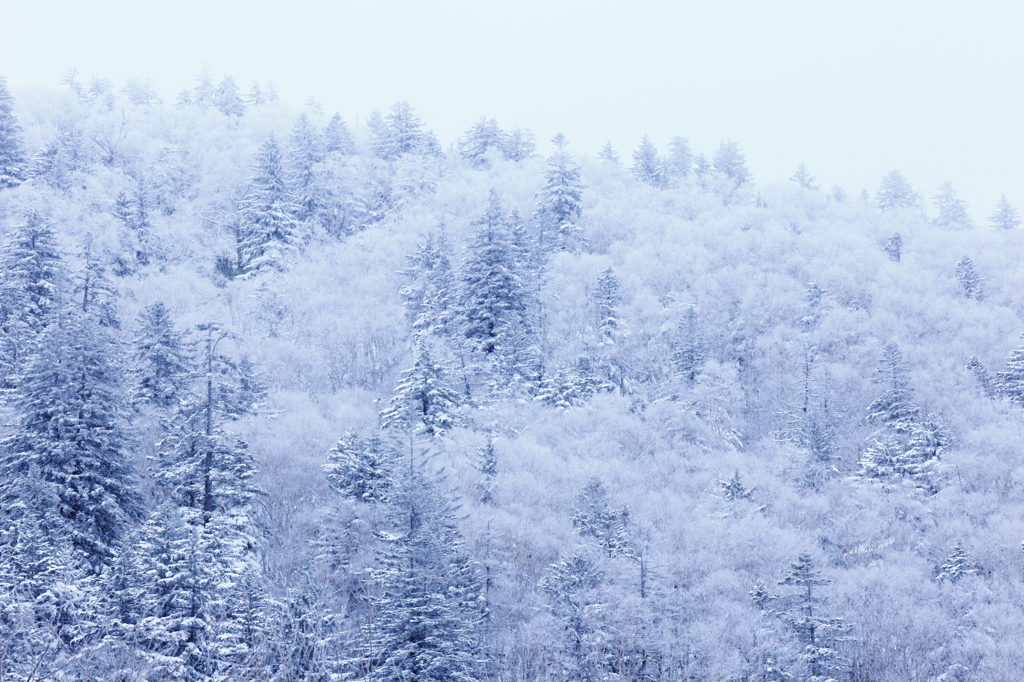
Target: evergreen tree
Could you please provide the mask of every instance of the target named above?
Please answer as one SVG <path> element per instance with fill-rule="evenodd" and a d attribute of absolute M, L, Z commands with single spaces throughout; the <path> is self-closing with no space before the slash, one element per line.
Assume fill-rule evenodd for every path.
<path fill-rule="evenodd" d="M 952 549 L 951 553 L 940 567 L 936 580 L 947 580 L 954 583 L 966 576 L 977 574 L 979 571 L 969 552 L 966 551 L 962 540 L 958 540 Z"/>
<path fill-rule="evenodd" d="M 441 224 L 440 236 L 429 235 L 425 243 L 417 247 L 416 253 L 406 257 L 408 267 L 400 273 L 412 279 L 411 283 L 400 290 L 415 333 L 446 335 L 450 332 L 455 294 L 455 276 L 447 253 L 449 249 Z"/>
<path fill-rule="evenodd" d="M 965 298 L 979 301 L 983 299 L 983 280 L 977 273 L 970 258 L 965 255 L 956 265 L 955 270 L 955 274 Z"/>
<path fill-rule="evenodd" d="M 586 356 L 581 356 L 573 367 L 562 369 L 544 378 L 539 387 L 534 399 L 546 405 L 563 409 L 582 406 L 598 393 L 613 391 L 616 386 L 594 372 L 593 360 Z"/>
<path fill-rule="evenodd" d="M 743 484 L 740 477 L 738 468 L 729 480 L 719 480 L 718 484 L 725 499 L 730 502 L 743 499 L 751 500 L 754 490 L 753 488 L 747 489 Z"/>
<path fill-rule="evenodd" d="M 1020 404 L 1024 404 L 1024 344 L 1014 349 L 1008 356 L 1005 370 L 997 373 L 998 381 L 998 392 L 1010 401 Z"/>
<path fill-rule="evenodd" d="M 585 186 L 581 182 L 581 168 L 576 165 L 572 156 L 566 149 L 567 143 L 563 135 L 559 134 L 552 141 L 556 151 L 547 159 L 548 168 L 545 172 L 545 186 L 537 193 L 538 199 L 537 217 L 540 224 L 540 250 L 564 248 L 570 247 L 580 231 L 578 224 L 583 206 L 582 193 Z"/>
<path fill-rule="evenodd" d="M 665 167 L 648 135 L 644 135 L 638 148 L 633 152 L 633 164 L 630 171 L 636 178 L 645 183 L 657 188 L 662 188 L 665 184 Z"/>
<path fill-rule="evenodd" d="M 933 220 L 934 226 L 959 229 L 967 229 L 976 227 L 967 212 L 967 206 L 966 202 L 958 198 L 957 193 L 954 189 L 951 182 L 947 182 L 939 187 L 939 194 L 933 199 L 939 215 Z"/>
<path fill-rule="evenodd" d="M 917 419 L 920 410 L 913 402 L 902 353 L 896 343 L 891 342 L 884 348 L 882 363 L 876 371 L 877 381 L 887 387 L 886 391 L 868 407 L 866 421 L 882 423 L 897 433 L 906 433 Z"/>
<path fill-rule="evenodd" d="M 915 209 L 920 207 L 920 197 L 912 189 L 905 177 L 898 170 L 894 170 L 883 177 L 876 198 L 878 206 L 882 211 L 897 209 Z"/>
<path fill-rule="evenodd" d="M 846 192 L 840 185 L 836 185 L 831 189 L 830 194 L 831 198 L 837 203 L 843 203 L 849 198 Z"/>
<path fill-rule="evenodd" d="M 339 113 L 335 113 L 325 127 L 321 135 L 324 154 L 329 154 L 336 153 L 346 157 L 355 154 L 355 146 L 350 131 Z"/>
<path fill-rule="evenodd" d="M 260 147 L 248 191 L 240 207 L 240 222 L 238 253 L 238 269 L 244 273 L 254 273 L 267 269 L 285 269 L 290 254 L 298 248 L 300 237 L 297 216 L 299 209 L 290 188 L 280 149 L 272 135 Z"/>
<path fill-rule="evenodd" d="M 835 646 L 851 628 L 842 619 L 825 617 L 816 614 L 819 610 L 820 600 L 814 596 L 814 588 L 826 585 L 832 582 L 821 576 L 810 555 L 805 553 L 800 555 L 787 574 L 779 583 L 800 590 L 792 597 L 789 610 L 784 616 L 784 620 L 804 647 L 800 657 L 807 666 L 809 674 L 808 682 L 824 682 L 837 679 L 849 666 L 839 655 Z"/>
<path fill-rule="evenodd" d="M 684 179 L 689 175 L 693 162 L 693 156 L 688 141 L 684 138 L 677 136 L 671 139 L 669 143 L 669 152 L 668 156 L 664 161 L 664 173 L 668 182 L 677 182 Z"/>
<path fill-rule="evenodd" d="M 798 184 L 801 188 L 814 191 L 820 189 L 820 186 L 815 184 L 814 185 L 816 178 L 809 173 L 805 163 L 800 163 L 795 174 L 788 179 Z"/>
<path fill-rule="evenodd" d="M 245 110 L 245 106 L 238 87 L 232 76 L 226 75 L 221 82 L 213 92 L 211 96 L 212 103 L 223 115 L 239 117 L 243 115 Z"/>
<path fill-rule="evenodd" d="M 26 179 L 26 163 L 22 146 L 21 129 L 13 113 L 13 99 L 7 89 L 5 77 L 0 76 L 0 189 L 17 186 Z"/>
<path fill-rule="evenodd" d="M 330 488 L 345 497 L 369 503 L 386 502 L 392 485 L 391 469 L 396 454 L 378 437 L 364 438 L 352 433 L 346 432 L 334 447 L 329 452 L 324 468 Z"/>
<path fill-rule="evenodd" d="M 599 644 L 598 639 L 603 628 L 601 617 L 604 607 L 601 590 L 606 579 L 595 561 L 580 552 L 550 566 L 545 577 L 539 583 L 539 588 L 548 597 L 552 614 L 561 622 L 566 639 L 561 647 L 565 654 L 558 663 L 561 680 L 587 680 L 600 679 L 600 671 L 592 669 L 599 664 L 590 655 Z"/>
<path fill-rule="evenodd" d="M 1001 229 L 1013 229 L 1017 227 L 1021 224 L 1021 220 L 1019 212 L 1008 202 L 1005 195 L 1002 195 L 1000 200 L 997 204 L 993 213 L 988 219 L 992 223 L 994 227 Z"/>
<path fill-rule="evenodd" d="M 672 367 L 675 374 L 683 379 L 689 385 L 694 385 L 706 361 L 705 343 L 696 306 L 690 305 L 686 310 L 683 320 L 679 323 L 677 337 L 674 346 L 672 358 Z"/>
<path fill-rule="evenodd" d="M 629 534 L 629 522 L 630 516 L 628 508 L 613 509 L 609 500 L 607 490 L 598 478 L 591 477 L 584 488 L 576 497 L 572 520 L 574 526 L 582 537 L 594 539 L 609 557 L 621 555 L 632 556 L 633 550 Z"/>
<path fill-rule="evenodd" d="M 990 398 L 994 398 L 998 393 L 998 386 L 996 381 L 984 363 L 976 356 L 972 354 L 965 367 L 974 375 L 983 396 Z"/>
<path fill-rule="evenodd" d="M 324 150 L 323 140 L 319 132 L 310 122 L 305 112 L 298 117 L 292 131 L 290 148 L 287 161 L 287 169 L 291 188 L 297 208 L 295 217 L 301 220 L 306 220 L 315 214 L 318 209 L 315 183 L 314 166 L 324 159 Z"/>
<path fill-rule="evenodd" d="M 483 475 L 483 479 L 479 485 L 480 497 L 480 501 L 484 504 L 492 504 L 494 500 L 495 479 L 498 473 L 498 458 L 494 440 L 490 439 L 486 445 L 478 451 L 475 465 L 479 472 Z"/>
<path fill-rule="evenodd" d="M 431 133 L 423 131 L 421 121 L 407 101 L 394 103 L 387 116 L 382 116 L 377 113 L 366 122 L 373 136 L 373 150 L 378 157 L 392 162 L 405 154 L 439 154 L 436 141 Z"/>
<path fill-rule="evenodd" d="M 65 193 L 70 189 L 74 175 L 85 167 L 86 161 L 83 143 L 80 131 L 59 123 L 56 136 L 44 145 L 33 158 L 27 174 L 32 178 L 40 178 L 46 185 Z"/>
<path fill-rule="evenodd" d="M 458 408 L 462 400 L 457 393 L 445 386 L 442 368 L 434 362 L 423 339 L 417 339 L 415 345 L 415 361 L 413 367 L 403 372 L 389 407 L 381 413 L 382 428 L 407 428 L 414 433 L 434 437 L 441 436 L 459 423 Z"/>
<path fill-rule="evenodd" d="M 148 188 L 141 179 L 136 179 L 129 191 L 122 191 L 118 193 L 111 211 L 112 215 L 125 227 L 125 236 L 121 239 L 126 252 L 115 257 L 115 275 L 125 276 L 134 272 L 141 267 L 149 264 L 151 256 L 149 243 L 151 225 L 149 213 L 150 203 L 147 193 Z"/>
<path fill-rule="evenodd" d="M 500 128 L 495 120 L 484 116 L 467 131 L 459 141 L 460 156 L 475 168 L 486 168 L 490 166 L 488 151 L 502 149 L 506 135 Z"/>
<path fill-rule="evenodd" d="M 394 532 L 372 575 L 379 589 L 371 601 L 376 618 L 364 628 L 364 667 L 372 678 L 384 682 L 428 681 L 447 682 L 475 682 L 481 678 L 484 662 L 481 653 L 481 627 L 484 615 L 481 597 L 481 584 L 477 567 L 466 554 L 456 523 L 455 511 L 420 467 L 411 466 L 396 493 L 392 516 Z"/>
<path fill-rule="evenodd" d="M 16 404 L 20 417 L 14 433 L 0 443 L 0 499 L 8 507 L 21 501 L 30 506 L 34 501 L 24 499 L 27 479 L 36 479 L 58 500 L 55 532 L 67 537 L 82 560 L 95 569 L 108 560 L 138 507 L 131 468 L 126 454 L 127 442 L 121 423 L 120 369 L 112 362 L 118 356 L 113 341 L 93 317 L 70 310 L 62 312 L 39 336 L 37 346 L 19 382 Z"/>
<path fill-rule="evenodd" d="M 741 187 L 751 181 L 751 175 L 746 166 L 746 160 L 736 141 L 728 141 L 722 143 L 714 155 L 712 162 L 715 170 L 733 182 L 735 187 Z"/>
<path fill-rule="evenodd" d="M 698 153 L 694 159 L 694 174 L 700 187 L 706 190 L 708 186 L 708 181 L 713 168 L 712 162 L 704 153 Z"/>
<path fill-rule="evenodd" d="M 194 369 L 194 362 L 185 333 L 175 329 L 168 308 L 161 301 L 146 306 L 137 318 L 138 330 L 132 344 L 135 384 L 132 395 L 132 404 L 137 405 L 150 405 L 165 410 L 176 406 L 185 393 Z"/>
<path fill-rule="evenodd" d="M 903 243 L 902 237 L 899 233 L 895 233 L 887 239 L 884 246 L 884 250 L 891 260 L 896 262 L 900 262 Z"/>
<path fill-rule="evenodd" d="M 598 278 L 597 285 L 594 296 L 596 306 L 598 331 L 601 345 L 614 345 L 623 325 L 619 320 L 618 309 L 620 302 L 620 288 L 618 280 L 610 266 Z"/>
<path fill-rule="evenodd" d="M 602 161 L 617 167 L 621 166 L 621 160 L 611 143 L 609 140 L 598 153 L 598 158 Z"/>
<path fill-rule="evenodd" d="M 507 160 L 517 162 L 522 161 L 535 155 L 536 151 L 535 134 L 530 130 L 516 127 L 503 136 L 501 148 L 504 156 Z"/>

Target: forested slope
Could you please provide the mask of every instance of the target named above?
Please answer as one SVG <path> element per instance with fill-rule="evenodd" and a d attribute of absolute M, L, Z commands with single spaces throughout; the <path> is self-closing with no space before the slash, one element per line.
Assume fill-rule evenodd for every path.
<path fill-rule="evenodd" d="M 292 108 L 257 86 L 243 99 L 233 81 L 205 81 L 166 105 L 140 82 L 117 93 L 105 83 L 70 80 L 68 89 L 9 94 L 0 80 L 0 218 L 4 230 L 0 314 L 4 439 L 0 445 L 0 679 L 535 680 L 1017 680 L 1024 669 L 1021 430 L 1024 398 L 1022 243 L 1016 211 L 1003 199 L 986 226 L 974 226 L 950 185 L 924 203 L 898 171 L 883 178 L 877 194 L 822 190 L 802 165 L 791 180 L 752 180 L 735 142 L 705 157 L 676 137 L 662 157 L 647 137 L 625 164 L 610 146 L 594 154 L 572 148 L 570 129 L 539 154 L 531 133 L 480 118 L 459 141 L 438 141 L 404 102 L 354 128 L 315 107 Z"/>

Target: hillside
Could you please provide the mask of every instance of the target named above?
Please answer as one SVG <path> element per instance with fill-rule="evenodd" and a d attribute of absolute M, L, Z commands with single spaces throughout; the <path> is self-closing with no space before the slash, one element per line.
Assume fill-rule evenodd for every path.
<path fill-rule="evenodd" d="M 923 203 L 898 173 L 885 176 L 876 195 L 815 188 L 814 178 L 750 179 L 736 143 L 696 155 L 677 137 L 661 157 L 647 140 L 625 164 L 610 150 L 575 150 L 570 129 L 539 153 L 530 133 L 468 118 L 463 140 L 437 141 L 405 102 L 350 129 L 340 118 L 222 85 L 169 102 L 97 85 L 8 96 L 0 80 L 0 208 L 5 239 L 0 307 L 5 424 L 0 461 L 4 532 L 0 537 L 0 678 L 51 679 L 484 680 L 1018 680 L 1022 657 L 1024 471 L 1019 450 L 1024 384 L 1021 230 L 972 225 L 949 187 Z"/>

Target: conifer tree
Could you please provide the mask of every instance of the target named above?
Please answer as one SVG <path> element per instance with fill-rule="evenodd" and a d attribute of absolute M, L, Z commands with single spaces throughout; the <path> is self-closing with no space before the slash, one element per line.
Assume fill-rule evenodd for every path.
<path fill-rule="evenodd" d="M 969 552 L 966 551 L 962 540 L 958 540 L 952 549 L 951 553 L 940 567 L 938 575 L 936 577 L 937 580 L 947 580 L 954 583 L 966 576 L 977 574 L 979 571 Z"/>
<path fill-rule="evenodd" d="M 254 173 L 247 193 L 241 204 L 238 252 L 238 269 L 244 273 L 254 273 L 267 269 L 283 270 L 287 267 L 290 254 L 298 248 L 300 239 L 297 215 L 299 210 L 289 184 L 280 148 L 272 135 L 261 145 L 254 167 Z"/>
<path fill-rule="evenodd" d="M 839 618 L 823 617 L 819 615 L 821 600 L 814 595 L 814 588 L 826 585 L 832 581 L 822 577 L 809 554 L 800 555 L 787 574 L 778 584 L 798 588 L 798 593 L 792 597 L 790 608 L 784 616 L 784 620 L 804 647 L 800 657 L 807 666 L 810 682 L 825 682 L 836 678 L 848 667 L 848 663 L 839 656 L 835 646 L 851 628 Z"/>
<path fill-rule="evenodd" d="M 886 254 L 890 259 L 897 263 L 901 261 L 901 254 L 903 243 L 902 237 L 898 232 L 887 238 L 884 246 L 884 250 Z"/>
<path fill-rule="evenodd" d="M 568 143 L 560 133 L 552 141 L 556 151 L 547 159 L 548 168 L 545 172 L 545 186 L 536 194 L 539 198 L 537 212 L 537 216 L 540 227 L 539 247 L 543 251 L 570 247 L 580 231 L 578 224 L 583 206 L 582 197 L 584 186 L 581 182 L 581 169 L 566 149 Z"/>
<path fill-rule="evenodd" d="M 482 475 L 484 479 L 479 483 L 480 498 L 480 502 L 487 504 L 492 504 L 494 500 L 495 479 L 498 473 L 498 458 L 494 440 L 490 439 L 486 445 L 477 452 L 476 467 Z"/>
<path fill-rule="evenodd" d="M 490 163 L 487 157 L 489 151 L 502 149 L 506 135 L 500 128 L 495 120 L 484 116 L 467 131 L 459 141 L 460 155 L 465 160 L 474 168 L 488 168 Z"/>
<path fill-rule="evenodd" d="M 715 170 L 730 180 L 736 187 L 740 187 L 751 181 L 751 175 L 746 166 L 745 156 L 740 149 L 738 143 L 734 141 L 727 141 L 722 143 L 713 156 L 712 164 Z"/>
<path fill-rule="evenodd" d="M 879 209 L 886 211 L 896 209 L 911 209 L 920 207 L 920 197 L 914 192 L 906 178 L 897 170 L 893 170 L 882 179 L 876 198 Z"/>
<path fill-rule="evenodd" d="M 113 363 L 118 354 L 105 329 L 91 316 L 71 309 L 61 312 L 39 336 L 37 345 L 18 383 L 16 406 L 20 416 L 15 432 L 0 443 L 0 498 L 6 507 L 24 501 L 26 479 L 37 479 L 58 500 L 55 532 L 67 537 L 81 560 L 96 570 L 108 560 L 138 507 L 132 471 L 127 456 L 127 442 L 120 420 L 123 401 L 120 369 Z"/>
<path fill-rule="evenodd" d="M 410 429 L 412 433 L 438 437 L 458 424 L 460 420 L 457 411 L 462 399 L 456 392 L 446 387 L 442 369 L 431 357 L 426 343 L 421 339 L 417 339 L 415 345 L 415 361 L 413 367 L 402 373 L 402 378 L 397 385 L 389 407 L 381 413 L 382 428 Z"/>
<path fill-rule="evenodd" d="M 967 203 L 959 198 L 951 182 L 947 182 L 939 187 L 939 193 L 933 200 L 939 215 L 933 220 L 934 226 L 958 229 L 968 229 L 976 227 L 967 212 Z"/>
<path fill-rule="evenodd" d="M 814 191 L 820 189 L 820 186 L 815 184 L 816 178 L 810 175 L 805 163 L 800 163 L 795 173 L 789 179 L 798 184 L 801 188 Z"/>
<path fill-rule="evenodd" d="M 291 190 L 297 207 L 295 217 L 303 221 L 309 218 L 318 210 L 315 183 L 314 166 L 322 160 L 325 152 L 320 132 L 311 124 L 306 114 L 302 113 L 297 119 L 292 132 L 287 162 L 287 172 Z"/>
<path fill-rule="evenodd" d="M 616 151 L 609 140 L 598 153 L 598 158 L 602 161 L 617 167 L 621 165 L 621 160 Z"/>
<path fill-rule="evenodd" d="M 176 406 L 185 393 L 194 369 L 194 362 L 185 333 L 175 329 L 168 308 L 161 302 L 147 305 L 137 318 L 138 330 L 134 338 L 132 352 L 134 363 L 135 386 L 132 395 L 132 404 L 137 405 L 150 405 L 165 410 Z"/>
<path fill-rule="evenodd" d="M 1020 404 L 1024 404 L 1024 344 L 1014 349 L 1007 358 L 1005 370 L 997 373 L 998 381 L 998 392 L 1010 401 Z"/>
<path fill-rule="evenodd" d="M 584 488 L 576 497 L 572 521 L 579 534 L 584 537 L 593 538 L 609 557 L 621 555 L 632 556 L 633 552 L 629 535 L 629 523 L 630 515 L 627 507 L 612 509 L 606 488 L 598 478 L 591 477 Z"/>
<path fill-rule="evenodd" d="M 411 283 L 400 290 L 415 333 L 421 334 L 446 336 L 450 333 L 455 301 L 455 274 L 448 256 L 449 246 L 443 231 L 443 223 L 439 235 L 429 235 L 425 243 L 418 246 L 415 253 L 406 257 L 407 267 L 400 273 L 412 279 Z"/>
<path fill-rule="evenodd" d="M 727 480 L 719 480 L 718 484 L 724 498 L 730 502 L 743 499 L 751 499 L 755 489 L 748 489 L 743 484 L 738 469 L 736 469 L 732 477 Z"/>
<path fill-rule="evenodd" d="M 708 183 L 713 167 L 712 162 L 704 153 L 698 153 L 694 159 L 694 174 L 700 187 L 706 190 L 708 187 Z"/>
<path fill-rule="evenodd" d="M 609 266 L 598 278 L 596 290 L 594 296 L 597 314 L 597 326 L 601 345 L 614 345 L 621 330 L 621 324 L 618 313 L 618 307 L 620 302 L 619 283 L 613 269 Z"/>
<path fill-rule="evenodd" d="M 672 358 L 672 367 L 675 374 L 683 378 L 688 385 L 694 384 L 702 369 L 706 360 L 705 345 L 698 312 L 696 306 L 689 305 L 683 319 L 679 324 L 677 339 L 675 343 Z"/>
<path fill-rule="evenodd" d="M 831 190 L 830 193 L 831 198 L 837 203 L 843 203 L 849 198 L 846 192 L 840 185 L 834 185 Z"/>
<path fill-rule="evenodd" d="M 531 130 L 515 127 L 504 135 L 501 146 L 502 152 L 505 158 L 510 161 L 519 162 L 529 158 L 536 154 L 536 146 L 535 135 Z"/>
<path fill-rule="evenodd" d="M 920 409 L 913 403 L 903 355 L 896 342 L 889 342 L 883 352 L 882 365 L 876 370 L 877 382 L 887 387 L 884 393 L 868 407 L 866 421 L 881 423 L 899 433 L 906 433 L 916 420 Z"/>
<path fill-rule="evenodd" d="M 548 598 L 552 614 L 561 622 L 566 637 L 561 646 L 563 655 L 557 663 L 561 678 L 568 680 L 581 680 L 600 679 L 600 671 L 593 668 L 600 665 L 600 659 L 590 656 L 598 644 L 595 640 L 599 637 L 603 624 L 600 618 L 603 608 L 601 589 L 605 582 L 605 577 L 595 561 L 582 553 L 576 553 L 550 566 L 545 577 L 539 583 L 539 588 Z"/>
<path fill-rule="evenodd" d="M 438 145 L 432 133 L 426 132 L 422 129 L 422 122 L 407 101 L 399 101 L 392 106 L 387 116 L 382 116 L 377 112 L 367 122 L 373 136 L 373 150 L 378 157 L 392 162 L 405 154 L 439 154 Z"/>
<path fill-rule="evenodd" d="M 998 389 L 997 382 L 983 362 L 976 356 L 972 354 L 965 367 L 974 375 L 983 396 L 990 398 L 994 398 L 998 393 Z"/>
<path fill-rule="evenodd" d="M 324 154 L 330 154 L 335 153 L 344 156 L 349 156 L 355 154 L 355 148 L 353 139 L 347 125 L 338 113 L 335 113 L 325 127 L 321 135 L 323 143 L 323 150 Z"/>
<path fill-rule="evenodd" d="M 969 257 L 965 255 L 956 265 L 955 270 L 955 274 L 965 298 L 980 301 L 984 298 L 983 281 L 975 269 L 973 263 Z"/>
<path fill-rule="evenodd" d="M 211 102 L 220 112 L 227 116 L 241 117 L 246 109 L 238 87 L 234 79 L 230 75 L 226 75 L 211 94 Z"/>
<path fill-rule="evenodd" d="M 392 466 L 396 456 L 381 438 L 375 436 L 367 438 L 346 432 L 334 447 L 329 451 L 324 469 L 330 488 L 345 497 L 369 503 L 386 502 L 392 485 Z"/>
<path fill-rule="evenodd" d="M 690 173 L 693 162 L 693 156 L 687 139 L 675 135 L 669 142 L 669 153 L 663 163 L 666 182 L 673 183 L 678 182 L 686 178 Z"/>
<path fill-rule="evenodd" d="M 410 465 L 408 473 L 402 478 L 393 503 L 392 519 L 394 532 L 373 574 L 379 590 L 371 600 L 376 618 L 364 628 L 364 666 L 376 681 L 398 682 L 410 680 L 446 682 L 475 682 L 481 678 L 484 662 L 481 653 L 481 628 L 483 613 L 479 572 L 466 553 L 455 520 L 455 511 L 421 467 Z"/>
<path fill-rule="evenodd" d="M 644 135 L 638 148 L 633 152 L 633 164 L 630 171 L 636 178 L 645 183 L 657 188 L 662 188 L 665 184 L 665 167 L 648 135 Z"/>
<path fill-rule="evenodd" d="M 1013 229 L 1017 227 L 1021 224 L 1021 220 L 1019 212 L 1008 202 L 1005 195 L 1002 195 L 1000 200 L 997 204 L 993 213 L 988 219 L 992 223 L 994 227 L 1001 229 Z"/>
<path fill-rule="evenodd" d="M 0 75 L 0 190 L 18 185 L 26 179 L 26 162 L 22 146 L 21 129 L 13 112 L 13 100 L 6 86 L 6 79 Z"/>

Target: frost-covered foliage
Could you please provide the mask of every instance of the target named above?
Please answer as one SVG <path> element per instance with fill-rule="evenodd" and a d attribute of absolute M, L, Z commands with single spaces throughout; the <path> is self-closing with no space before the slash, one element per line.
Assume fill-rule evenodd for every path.
<path fill-rule="evenodd" d="M 790 179 L 752 179 L 737 143 L 699 151 L 680 135 L 657 149 L 649 138 L 624 169 L 611 143 L 596 157 L 569 154 L 563 138 L 540 150 L 527 129 L 503 130 L 487 117 L 443 148 L 407 102 L 352 126 L 311 102 L 299 109 L 280 102 L 267 84 L 248 88 L 204 74 L 174 102 L 142 80 L 120 86 L 69 73 L 62 92 L 0 93 L 0 401 L 5 415 L 0 447 L 0 673 L 5 679 L 270 680 L 849 680 L 853 682 L 1017 680 L 1024 661 L 1019 624 L 1022 491 L 1018 444 L 1024 384 L 1017 213 L 1004 197 L 981 228 L 947 185 L 927 220 L 907 178 L 886 175 L 876 198 L 823 191 L 803 165 Z"/>

